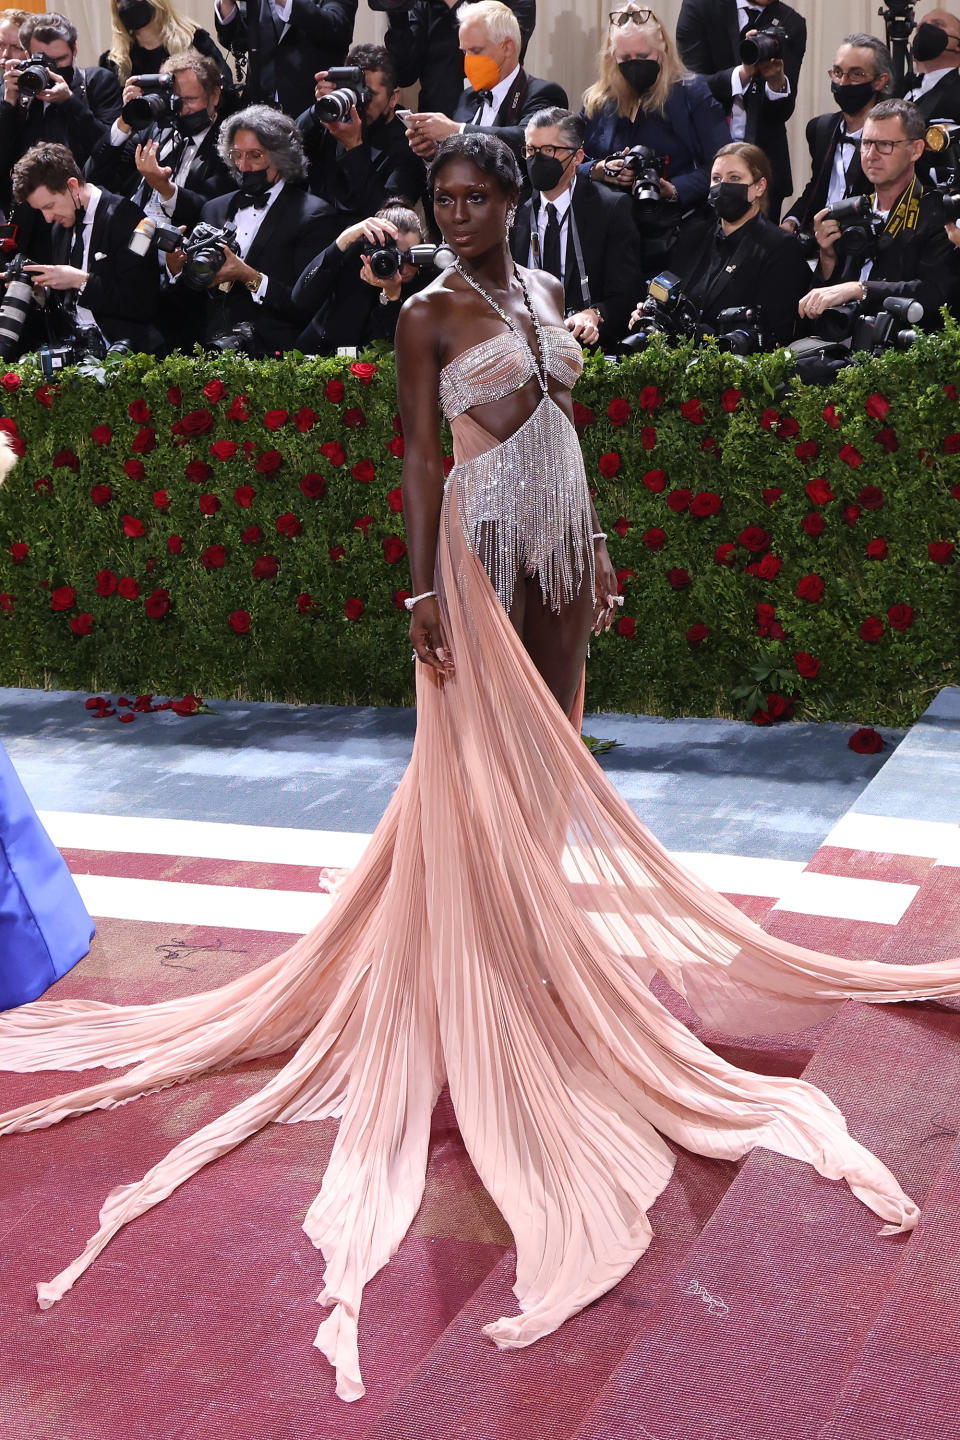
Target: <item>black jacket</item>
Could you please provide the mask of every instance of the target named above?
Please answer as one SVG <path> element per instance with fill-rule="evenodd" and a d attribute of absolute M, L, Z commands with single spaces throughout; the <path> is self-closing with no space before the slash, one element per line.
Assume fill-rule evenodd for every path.
<path fill-rule="evenodd" d="M 922 96 L 917 92 L 913 92 L 916 98 L 913 102 L 927 121 L 946 119 L 960 124 L 960 70 L 953 68 L 942 72 L 942 78 Z"/>
<path fill-rule="evenodd" d="M 296 343 L 307 354 L 333 354 L 341 346 L 363 347 L 378 339 L 392 343 L 400 308 L 406 299 L 435 276 L 433 269 L 420 270 L 414 280 L 404 285 L 400 300 L 380 304 L 380 288 L 367 284 L 361 277 L 361 246 L 358 242 L 342 252 L 333 242 L 306 267 L 293 289 L 293 302 L 305 316 L 312 316 Z"/>
<path fill-rule="evenodd" d="M 861 308 L 866 314 L 877 310 L 888 296 L 901 296 L 919 301 L 924 307 L 923 328 L 936 328 L 940 322 L 938 312 L 943 304 L 955 306 L 960 298 L 960 252 L 950 242 L 945 234 L 938 195 L 934 191 L 922 189 L 919 198 L 918 225 L 912 230 L 903 230 L 895 236 L 885 232 L 878 238 L 877 255 L 865 285 L 867 296 Z M 863 262 L 860 258 L 849 257 L 844 259 L 827 280 L 817 283 L 834 284 L 859 278 Z"/>
<path fill-rule="evenodd" d="M 207 292 L 206 336 L 210 338 L 225 333 L 241 322 L 250 322 L 263 348 L 268 352 L 292 349 L 308 317 L 291 298 L 294 285 L 306 266 L 325 248 L 331 238 L 331 223 L 327 206 L 298 187 L 286 183 L 267 212 L 244 260 L 268 278 L 265 301 L 256 304 L 246 286 L 235 282 L 226 294 L 217 288 Z M 234 214 L 236 191 L 206 203 L 200 219 L 219 227 Z"/>
<path fill-rule="evenodd" d="M 813 218 L 825 205 L 834 163 L 837 141 L 844 117 L 840 110 L 811 118 L 806 127 L 806 138 L 811 157 L 811 178 L 802 193 L 789 208 L 789 213 L 797 219 L 801 230 L 812 230 Z M 850 196 L 869 193 L 871 187 L 861 170 L 859 145 L 854 149 L 846 147 L 851 152 L 847 159 L 847 191 Z"/>
<path fill-rule="evenodd" d="M 75 66 L 71 85 L 72 96 L 61 104 L 46 105 L 36 98 L 28 106 L 12 105 L 5 100 L 0 101 L 0 173 L 3 177 L 0 192 L 5 209 L 10 195 L 9 173 L 16 161 L 33 146 L 41 142 L 63 143 L 70 150 L 81 167 L 85 164 L 96 144 L 119 115 L 122 101 L 121 89 L 115 76 L 110 71 L 97 67 L 82 68 Z"/>
<path fill-rule="evenodd" d="M 794 111 L 800 70 L 805 51 L 807 34 L 805 19 L 781 0 L 775 0 L 761 11 L 756 27 L 760 31 L 777 22 L 786 30 L 783 58 L 791 93 L 788 98 L 773 102 L 767 97 L 765 83 L 757 77 L 743 94 L 746 116 L 745 139 L 762 147 L 770 161 L 774 178 L 770 213 L 779 219 L 779 202 L 793 190 L 786 125 Z M 712 92 L 729 115 L 732 108 L 731 70 L 739 67 L 740 36 L 736 0 L 683 0 L 676 31 L 678 50 L 686 66 L 707 78 Z"/>
<path fill-rule="evenodd" d="M 130 340 L 136 350 L 152 352 L 160 348 L 161 336 L 156 326 L 160 294 L 160 271 L 156 255 L 149 251 L 143 258 L 129 251 L 129 239 L 144 213 L 125 197 L 102 190 L 93 221 L 88 260 L 89 279 L 76 302 L 91 311 L 99 327 L 108 341 Z M 66 229 L 55 222 L 50 228 L 51 253 L 54 263 L 68 263 L 74 235 L 74 229 Z"/>
<path fill-rule="evenodd" d="M 525 143 L 524 126 L 526 121 L 541 108 L 555 106 L 567 108 L 568 100 L 566 92 L 555 82 L 542 80 L 531 76 L 521 67 L 496 113 L 494 124 L 489 127 L 480 127 L 471 123 L 479 108 L 475 93 L 471 88 L 463 90 L 451 117 L 454 121 L 465 122 L 465 131 L 486 129 L 487 133 L 495 134 L 512 148 L 524 174 L 523 151 Z"/>
<path fill-rule="evenodd" d="M 599 311 L 601 320 L 599 344 L 606 349 L 613 349 L 625 335 L 630 313 L 635 303 L 641 266 L 640 243 L 633 216 L 633 202 L 629 196 L 580 175 L 575 181 L 571 206 L 588 281 L 591 305 Z M 531 228 L 543 199 L 539 192 L 520 207 L 510 234 L 511 251 L 520 265 L 527 266 L 529 261 Z M 572 232 L 568 220 L 563 229 L 565 240 L 564 265 L 565 309 L 581 309 L 584 302 Z"/>
<path fill-rule="evenodd" d="M 384 42 L 397 67 L 399 86 L 408 87 L 420 82 L 418 109 L 422 112 L 438 112 L 451 116 L 462 95 L 464 77 L 462 53 L 459 48 L 457 6 L 449 7 L 444 0 L 414 0 L 409 9 L 390 10 Z M 506 0 L 519 23 L 523 48 L 533 31 L 536 19 L 536 0 Z"/>
<path fill-rule="evenodd" d="M 132 135 L 120 146 L 111 145 L 109 132 L 99 141 L 87 166 L 87 174 L 95 183 L 132 198 L 142 207 L 153 193 L 136 169 L 135 156 L 137 147 L 149 140 L 161 138 L 161 147 L 158 153 L 160 164 L 177 168 L 178 138 L 174 130 L 154 124 Z M 193 227 L 206 201 L 236 189 L 236 182 L 217 152 L 219 126 L 215 123 L 204 137 L 187 173 L 185 183 L 179 186 L 175 206 L 171 217 L 172 223 Z"/>
<path fill-rule="evenodd" d="M 680 276 L 686 296 L 692 301 L 706 322 L 713 323 L 722 309 L 737 307 L 760 308 L 764 336 L 776 343 L 787 344 L 794 336 L 798 321 L 798 301 L 813 285 L 813 277 L 798 241 L 760 214 L 728 236 L 724 236 L 718 221 L 709 217 L 685 222 L 669 262 L 669 268 Z"/>
<path fill-rule="evenodd" d="M 217 33 L 222 42 L 238 53 L 247 52 L 247 74 L 243 94 L 244 104 L 260 102 L 279 105 L 292 118 L 302 113 L 314 100 L 315 72 L 342 65 L 352 38 L 358 0 L 293 0 L 290 22 L 281 28 L 269 0 L 242 0 L 238 11 L 227 24 L 216 21 Z"/>
<path fill-rule="evenodd" d="M 389 121 L 378 120 L 365 131 L 364 143 L 348 151 L 316 117 L 312 106 L 298 119 L 309 167 L 308 186 L 312 193 L 325 200 L 339 212 L 362 218 L 374 214 L 388 197 L 401 196 L 413 207 L 425 191 L 426 175 L 424 164 L 411 150 L 404 125 L 395 117 Z"/>

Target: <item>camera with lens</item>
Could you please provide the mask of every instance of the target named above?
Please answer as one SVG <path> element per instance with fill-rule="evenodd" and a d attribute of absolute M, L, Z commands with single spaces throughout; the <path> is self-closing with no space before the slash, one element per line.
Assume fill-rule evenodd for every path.
<path fill-rule="evenodd" d="M 609 155 L 601 162 L 604 173 L 612 179 L 616 179 L 625 171 L 632 174 L 630 191 L 635 201 L 642 205 L 657 204 L 661 203 L 660 181 L 663 176 L 665 160 L 649 147 L 639 144 L 630 148 L 627 152 Z"/>
<path fill-rule="evenodd" d="M 884 218 L 874 210 L 869 195 L 858 195 L 836 201 L 828 210 L 825 219 L 833 219 L 840 226 L 841 234 L 836 243 L 837 253 L 842 256 L 863 259 L 874 253 L 877 241 L 884 227 Z"/>
<path fill-rule="evenodd" d="M 957 220 L 960 213 L 960 158 L 960 124 L 950 121 L 943 120 L 933 122 L 927 129 L 925 136 L 925 159 L 929 166 L 934 187 L 939 196 L 939 209 L 943 223 Z"/>
<path fill-rule="evenodd" d="M 182 241 L 182 247 L 185 261 L 181 274 L 182 283 L 189 289 L 198 292 L 208 289 L 225 261 L 223 246 L 236 250 L 236 225 L 230 220 L 220 227 L 201 221 L 195 225 L 188 239 Z"/>
<path fill-rule="evenodd" d="M 369 257 L 371 270 L 378 279 L 386 280 L 396 276 L 405 264 L 411 264 L 419 268 L 432 266 L 438 270 L 444 270 L 454 263 L 455 255 L 451 248 L 445 245 L 419 244 L 402 251 L 393 239 L 382 242 L 363 242 L 360 253 Z"/>
<path fill-rule="evenodd" d="M 326 78 L 338 88 L 316 100 L 313 107 L 314 114 L 318 120 L 329 123 L 340 123 L 348 121 L 354 105 L 361 119 L 373 93 L 367 85 L 364 70 L 360 67 L 334 67 L 328 70 Z"/>
<path fill-rule="evenodd" d="M 856 317 L 853 328 L 852 350 L 879 354 L 890 348 L 901 351 L 909 349 L 917 340 L 916 326 L 922 320 L 924 313 L 923 307 L 918 301 L 899 296 L 889 296 L 884 300 L 882 309 L 876 315 L 861 315 Z"/>
<path fill-rule="evenodd" d="M 135 131 L 142 129 L 152 123 L 171 119 L 180 112 L 182 102 L 174 89 L 174 76 L 170 74 L 153 74 L 131 77 L 131 82 L 139 87 L 143 94 L 124 103 L 120 113 L 121 119 Z"/>
<path fill-rule="evenodd" d="M 32 279 L 26 268 L 31 262 L 28 258 L 20 254 L 15 254 L 0 275 L 5 287 L 0 304 L 0 359 L 9 360 L 16 358 L 20 352 L 21 337 L 28 316 L 38 292 L 34 291 Z"/>
<path fill-rule="evenodd" d="M 783 44 L 789 39 L 785 30 L 779 23 L 775 23 L 742 40 L 739 47 L 739 57 L 743 65 L 754 66 L 770 61 L 783 58 Z"/>
<path fill-rule="evenodd" d="M 716 337 L 717 348 L 722 352 L 741 356 L 753 355 L 766 348 L 759 311 L 750 307 L 727 307 L 718 313 L 711 329 Z"/>
<path fill-rule="evenodd" d="M 171 252 L 183 246 L 184 238 L 179 228 L 168 221 L 158 221 L 146 215 L 137 225 L 128 243 L 128 249 L 136 255 L 144 257 L 152 247 L 161 252 Z"/>
<path fill-rule="evenodd" d="M 15 68 L 17 73 L 19 92 L 21 97 L 29 101 L 42 91 L 48 89 L 52 83 L 46 66 L 41 59 L 34 56 L 30 56 L 18 62 Z"/>
<path fill-rule="evenodd" d="M 664 271 L 649 282 L 647 295 L 642 304 L 638 323 L 621 343 L 621 349 L 628 354 L 641 352 L 655 335 L 662 335 L 673 341 L 697 336 L 699 315 L 682 291 L 680 278 L 668 271 Z"/>
<path fill-rule="evenodd" d="M 238 353 L 253 358 L 263 358 L 268 354 L 257 336 L 254 326 L 248 320 L 237 323 L 232 329 L 216 336 L 205 342 L 206 348 L 220 353 Z"/>

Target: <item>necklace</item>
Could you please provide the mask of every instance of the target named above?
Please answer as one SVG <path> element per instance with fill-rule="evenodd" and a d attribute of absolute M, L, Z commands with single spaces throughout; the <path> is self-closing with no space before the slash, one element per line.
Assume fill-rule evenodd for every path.
<path fill-rule="evenodd" d="M 535 373 L 544 395 L 548 394 L 547 375 L 544 357 L 545 353 L 542 332 L 539 318 L 532 304 L 524 280 L 515 264 L 513 274 L 520 284 L 525 306 L 531 318 L 539 354 L 535 353 L 526 336 L 498 303 L 475 278 L 468 273 L 457 256 L 453 266 L 461 276 L 500 316 L 511 331 L 517 335 L 529 351 L 534 364 Z"/>

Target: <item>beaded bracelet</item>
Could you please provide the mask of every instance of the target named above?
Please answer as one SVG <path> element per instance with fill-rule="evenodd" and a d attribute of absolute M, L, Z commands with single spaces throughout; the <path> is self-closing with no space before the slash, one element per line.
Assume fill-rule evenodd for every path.
<path fill-rule="evenodd" d="M 602 540 L 606 540 L 607 536 L 606 532 L 597 532 L 592 535 L 592 541 Z"/>
<path fill-rule="evenodd" d="M 436 597 L 437 591 L 429 591 L 404 599 L 404 606 L 408 611 L 412 611 L 415 605 L 422 599 Z"/>

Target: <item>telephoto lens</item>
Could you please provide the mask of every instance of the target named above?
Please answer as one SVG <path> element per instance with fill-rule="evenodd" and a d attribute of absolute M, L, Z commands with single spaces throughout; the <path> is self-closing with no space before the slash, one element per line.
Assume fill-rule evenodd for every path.
<path fill-rule="evenodd" d="M 181 100 L 174 92 L 174 77 L 170 75 L 152 74 L 130 78 L 143 92 L 141 96 L 132 98 L 123 105 L 120 114 L 121 119 L 133 130 L 143 129 L 153 122 L 171 118 L 180 112 Z"/>
<path fill-rule="evenodd" d="M 18 254 L 9 264 L 5 273 L 6 287 L 0 307 L 0 358 L 7 360 L 15 358 L 19 353 L 21 337 L 26 319 L 33 302 L 34 294 L 31 280 L 24 267 L 30 262 Z"/>

